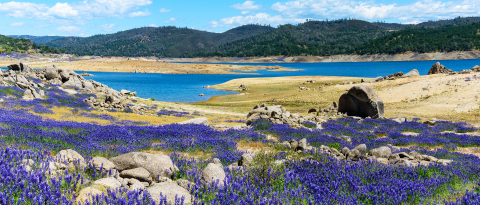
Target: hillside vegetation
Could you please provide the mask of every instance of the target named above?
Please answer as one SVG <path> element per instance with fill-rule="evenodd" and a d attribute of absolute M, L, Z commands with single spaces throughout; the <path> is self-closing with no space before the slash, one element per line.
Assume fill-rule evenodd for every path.
<path fill-rule="evenodd" d="M 297 56 L 306 55 L 323 56 L 345 54 L 401 53 L 407 51 L 423 52 L 442 51 L 460 51 L 475 49 L 475 40 L 469 40 L 476 31 L 476 22 L 480 21 L 480 16 L 437 21 L 430 21 L 414 25 L 365 21 L 353 19 L 343 19 L 331 21 L 309 21 L 296 25 L 287 24 L 276 28 L 258 25 L 247 25 L 232 29 L 223 33 L 214 33 L 185 28 L 169 27 L 147 27 L 129 30 L 107 35 L 98 35 L 86 38 L 74 37 L 61 38 L 48 42 L 48 46 L 64 49 L 69 53 L 81 55 L 128 56 L 136 57 L 145 56 L 168 57 L 242 57 L 275 56 Z M 395 38 L 395 42 L 390 41 Z"/>
<path fill-rule="evenodd" d="M 22 35 L 11 35 L 7 37 L 12 37 L 18 39 L 29 39 L 30 41 L 40 45 L 45 43 L 45 44 L 56 39 L 63 38 L 63 36 L 40 36 Z"/>
<path fill-rule="evenodd" d="M 220 34 L 185 28 L 167 27 L 157 27 L 159 28 L 148 27 L 129 30 L 107 35 L 98 35 L 86 38 L 74 37 L 61 38 L 50 42 L 46 45 L 64 49 L 69 53 L 74 53 L 80 55 L 132 56 L 154 56 L 181 57 L 190 52 L 195 51 L 209 51 L 224 42 L 236 40 L 259 34 L 274 29 L 270 27 L 254 25 L 247 25 L 224 32 Z"/>
<path fill-rule="evenodd" d="M 8 37 L 6 36 L 0 35 L 0 53 L 4 53 L 9 54 L 12 52 L 28 52 L 26 51 L 45 53 L 64 53 L 64 51 L 53 47 L 50 47 L 42 45 L 37 45 L 36 43 L 32 43 L 30 40 L 26 39 L 16 39 L 12 37 Z"/>

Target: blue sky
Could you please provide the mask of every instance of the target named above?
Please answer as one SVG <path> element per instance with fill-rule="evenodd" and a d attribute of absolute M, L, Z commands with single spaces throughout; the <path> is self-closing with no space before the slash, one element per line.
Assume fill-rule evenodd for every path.
<path fill-rule="evenodd" d="M 449 19 L 458 16 L 480 16 L 480 0 L 465 0 L 461 1 L 439 0 L 367 0 L 363 1 L 355 0 L 259 0 L 255 1 L 225 0 L 218 1 L 208 0 L 84 0 L 18 0 L 14 1 L 0 0 L 0 34 L 7 35 L 28 35 L 89 36 L 97 34 L 106 34 L 146 26 L 170 26 L 185 27 L 215 32 L 222 32 L 235 27 L 251 23 L 267 24 L 274 26 L 289 23 L 295 24 L 305 22 L 306 18 L 320 20 L 346 18 L 353 18 L 371 21 L 382 21 L 400 23 L 417 23 L 429 20 Z"/>

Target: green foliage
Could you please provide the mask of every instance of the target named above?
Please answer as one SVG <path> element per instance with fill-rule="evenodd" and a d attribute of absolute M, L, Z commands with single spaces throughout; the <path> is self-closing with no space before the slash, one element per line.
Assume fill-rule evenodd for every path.
<path fill-rule="evenodd" d="M 232 29 L 223 33 L 214 33 L 185 28 L 170 27 L 147 27 L 129 30 L 107 35 L 98 35 L 85 38 L 75 37 L 64 37 L 48 42 L 48 46 L 64 49 L 69 53 L 80 55 L 126 56 L 139 57 L 149 56 L 164 57 L 250 57 L 273 56 L 322 56 L 348 54 L 375 54 L 379 53 L 390 54 L 400 53 L 408 51 L 421 52 L 450 51 L 480 49 L 480 45 L 477 41 L 480 31 L 475 29 L 480 17 L 467 17 L 436 21 L 430 21 L 414 25 L 363 21 L 354 19 L 342 19 L 331 21 L 309 21 L 296 25 L 287 24 L 276 28 L 259 25 L 247 25 Z"/>
<path fill-rule="evenodd" d="M 29 50 L 35 50 L 41 52 L 41 51 L 49 53 L 64 53 L 64 51 L 56 48 L 50 47 L 43 45 L 38 45 L 34 43 L 27 39 L 16 39 L 12 37 L 8 37 L 6 36 L 0 35 L 0 52 L 6 52 L 7 54 L 11 54 L 11 52 L 22 52 L 22 53 Z"/>
<path fill-rule="evenodd" d="M 378 54 L 376 53 L 391 54 L 402 53 L 408 51 L 420 53 L 451 51 L 464 51 L 480 49 L 480 23 L 474 23 L 472 24 L 457 26 L 449 26 L 430 29 L 420 28 L 406 29 L 389 34 L 381 38 L 376 39 L 362 45 L 357 46 L 355 50 L 357 54 Z"/>
<path fill-rule="evenodd" d="M 267 26 L 253 25 L 248 25 L 236 28 L 223 33 L 213 33 L 185 28 L 170 27 L 147 27 L 129 30 L 107 35 L 97 35 L 85 38 L 75 37 L 68 37 L 57 39 L 47 43 L 50 46 L 64 49 L 69 53 L 73 53 L 79 55 L 130 56 L 135 57 L 146 56 L 169 57 L 186 57 L 187 53 L 200 52 L 207 52 L 213 49 L 222 43 L 248 37 L 272 30 L 273 28 Z"/>

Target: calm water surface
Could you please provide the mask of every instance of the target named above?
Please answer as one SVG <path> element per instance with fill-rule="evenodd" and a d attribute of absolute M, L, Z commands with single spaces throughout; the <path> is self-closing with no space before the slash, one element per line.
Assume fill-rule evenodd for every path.
<path fill-rule="evenodd" d="M 205 74 L 166 74 L 124 73 L 96 72 L 87 72 L 96 76 L 86 77 L 107 85 L 117 90 L 126 89 L 132 91 L 137 91 L 139 97 L 146 98 L 153 98 L 160 101 L 181 102 L 195 102 L 208 100 L 211 96 L 233 94 L 237 92 L 232 92 L 209 89 L 204 89 L 203 86 L 219 84 L 237 78 L 273 77 L 294 76 L 337 76 L 360 77 L 372 78 L 392 74 L 401 71 L 405 73 L 413 69 L 417 69 L 421 75 L 426 75 L 431 66 L 438 61 L 410 61 L 406 62 L 363 62 L 341 63 L 290 63 L 286 64 L 282 63 L 244 63 L 235 65 L 245 65 L 280 66 L 297 69 L 303 69 L 300 71 L 274 71 L 262 70 L 254 72 L 238 72 L 241 73 L 256 73 L 261 75 L 249 75 L 245 74 L 227 75 Z M 448 68 L 457 71 L 471 68 L 476 65 L 480 65 L 480 59 L 474 59 L 472 60 L 449 60 L 439 61 Z M 198 96 L 202 92 L 205 96 Z M 77 71 L 78 74 L 83 71 Z"/>

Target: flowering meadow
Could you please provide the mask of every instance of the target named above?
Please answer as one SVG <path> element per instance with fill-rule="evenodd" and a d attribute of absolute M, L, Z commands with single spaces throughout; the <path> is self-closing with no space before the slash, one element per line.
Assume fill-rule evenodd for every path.
<path fill-rule="evenodd" d="M 72 149 L 78 152 L 88 160 L 96 156 L 111 158 L 128 152 L 139 151 L 168 152 L 179 170 L 173 174 L 172 179 L 186 179 L 196 184 L 190 190 L 194 204 L 390 204 L 479 204 L 480 158 L 474 155 L 454 152 L 460 148 L 480 146 L 480 138 L 477 134 L 478 129 L 466 123 L 439 121 L 433 127 L 414 120 L 400 123 L 387 119 L 365 119 L 360 121 L 349 118 L 331 120 L 319 125 L 307 122 L 303 128 L 293 128 L 286 125 L 273 124 L 262 120 L 256 121 L 250 129 L 216 130 L 204 125 L 185 125 L 173 124 L 156 126 L 147 124 L 138 125 L 133 123 L 103 125 L 70 121 L 60 121 L 44 118 L 38 114 L 55 112 L 55 107 L 67 107 L 72 109 L 72 114 L 116 121 L 111 115 L 90 113 L 91 108 L 82 100 L 94 94 L 82 94 L 68 95 L 56 86 L 47 85 L 44 89 L 47 97 L 29 101 L 21 100 L 22 90 L 12 87 L 0 87 L 0 97 L 4 100 L 0 107 L 0 204 L 74 204 L 79 190 L 105 175 L 88 166 L 84 168 L 78 166 L 68 169 L 55 177 L 48 172 L 48 163 L 59 150 Z M 351 162 L 338 160 L 317 152 L 298 153 L 280 148 L 274 140 L 267 140 L 267 135 L 274 136 L 279 142 L 305 138 L 314 148 L 323 145 L 340 149 L 344 147 L 353 148 L 360 144 L 366 144 L 369 150 L 382 146 L 399 147 L 395 152 L 414 151 L 441 159 L 452 159 L 452 163 L 448 165 L 435 164 L 415 167 L 391 165 L 384 165 L 374 161 Z M 105 194 L 94 197 L 92 204 L 167 204 L 166 201 L 153 201 L 147 192 L 121 190 L 105 190 Z M 213 158 L 219 158 L 227 174 L 224 186 L 201 184 L 200 173 Z M 252 168 L 244 170 L 230 169 L 226 166 L 238 161 L 244 152 L 238 149 L 239 143 L 262 143 L 265 150 L 256 154 Z M 187 113 L 162 110 L 157 115 L 187 115 Z M 188 158 L 185 154 L 206 153 L 208 158 Z"/>

